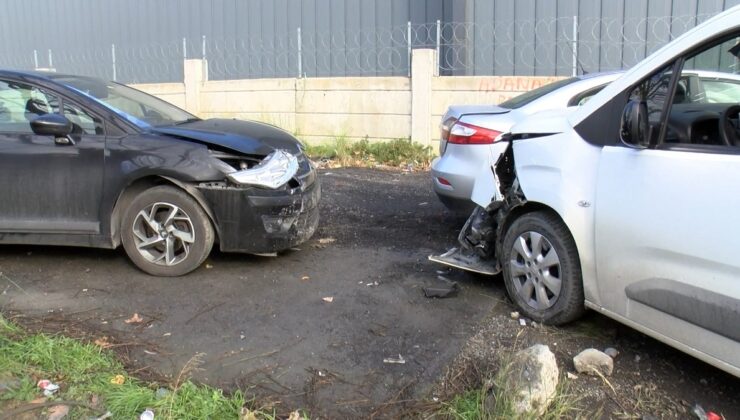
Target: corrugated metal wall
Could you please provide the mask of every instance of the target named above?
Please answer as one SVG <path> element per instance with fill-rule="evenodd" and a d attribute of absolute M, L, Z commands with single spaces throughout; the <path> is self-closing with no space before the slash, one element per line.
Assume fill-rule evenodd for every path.
<path fill-rule="evenodd" d="M 185 0 L 4 0 L 0 17 L 0 64 L 4 67 L 31 68 L 35 66 L 34 49 L 39 67 L 49 67 L 49 49 L 52 57 L 51 67 L 62 71 L 113 77 L 113 54 L 116 58 L 116 73 L 119 80 L 140 82 L 182 79 L 181 59 L 185 48 L 188 58 L 202 57 L 204 35 L 206 56 L 211 59 L 210 78 L 298 76 L 297 27 L 302 31 L 302 73 L 308 76 L 327 76 L 393 74 L 406 74 L 406 45 L 397 43 L 399 28 L 403 37 L 408 21 L 417 24 L 455 18 L 453 0 Z M 369 56 L 365 51 L 379 55 L 394 50 L 394 62 L 387 70 L 375 63 L 379 58 Z M 395 30 L 397 36 L 392 40 L 389 35 Z"/>
<path fill-rule="evenodd" d="M 209 77 L 215 79 L 267 77 L 305 76 L 404 75 L 408 72 L 408 22 L 412 23 L 411 43 L 416 47 L 436 46 L 436 20 L 441 20 L 441 74 L 564 75 L 572 72 L 572 16 L 578 16 L 578 59 L 584 70 L 591 71 L 628 67 L 667 41 L 712 14 L 740 3 L 740 0 L 211 0 L 4 0 L 0 17 L 0 67 L 22 68 L 53 67 L 61 71 L 112 78 L 128 82 L 176 81 L 182 79 L 182 57 L 198 58 L 205 54 L 209 61 Z M 301 28 L 300 55 L 297 30 Z M 666 15 L 680 18 L 665 20 Z"/>
<path fill-rule="evenodd" d="M 474 22 L 468 46 L 467 64 L 462 72 L 466 74 L 569 75 L 573 68 L 573 21 L 577 21 L 577 52 L 579 72 L 583 70 L 590 72 L 629 68 L 672 39 L 717 13 L 739 4 L 740 0 L 491 0 L 466 0 L 468 17 Z M 492 22 L 495 30 L 488 29 Z"/>

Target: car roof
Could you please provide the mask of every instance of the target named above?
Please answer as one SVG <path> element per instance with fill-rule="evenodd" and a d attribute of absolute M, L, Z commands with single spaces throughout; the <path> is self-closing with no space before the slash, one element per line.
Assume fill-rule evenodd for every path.
<path fill-rule="evenodd" d="M 625 70 L 616 70 L 612 71 L 596 72 L 581 74 L 583 75 L 575 76 L 582 80 L 586 80 L 599 77 L 613 76 L 617 76 L 625 73 Z"/>
<path fill-rule="evenodd" d="M 77 75 L 40 70 L 20 70 L 0 69 L 0 77 L 4 76 L 11 77 L 36 79 L 43 81 L 54 82 L 58 79 L 72 78 L 79 79 L 86 79 L 103 80 L 94 77 Z"/>

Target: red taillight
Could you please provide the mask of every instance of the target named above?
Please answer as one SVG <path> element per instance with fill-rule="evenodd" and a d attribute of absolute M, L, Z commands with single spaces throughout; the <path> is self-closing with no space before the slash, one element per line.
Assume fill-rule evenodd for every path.
<path fill-rule="evenodd" d="M 450 130 L 447 140 L 449 143 L 458 144 L 492 144 L 501 134 L 501 132 L 457 121 Z"/>
<path fill-rule="evenodd" d="M 450 186 L 451 186 L 451 183 L 446 179 L 442 177 L 437 177 L 438 182 L 443 185 Z"/>

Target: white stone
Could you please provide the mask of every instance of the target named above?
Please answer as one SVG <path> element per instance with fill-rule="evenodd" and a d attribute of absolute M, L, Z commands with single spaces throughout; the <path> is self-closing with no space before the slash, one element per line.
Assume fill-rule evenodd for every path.
<path fill-rule="evenodd" d="M 612 347 L 611 347 L 604 349 L 604 353 L 613 358 L 613 359 L 616 358 L 619 353 L 620 352 L 616 349 Z"/>
<path fill-rule="evenodd" d="M 584 350 L 573 358 L 574 366 L 578 372 L 597 376 L 600 374 L 604 376 L 610 376 L 613 370 L 613 359 L 605 353 L 593 348 Z"/>
<path fill-rule="evenodd" d="M 555 395 L 559 377 L 559 372 L 555 356 L 546 345 L 538 344 L 516 353 L 512 361 L 507 368 L 506 389 L 511 393 L 513 408 L 519 414 L 542 415 Z"/>

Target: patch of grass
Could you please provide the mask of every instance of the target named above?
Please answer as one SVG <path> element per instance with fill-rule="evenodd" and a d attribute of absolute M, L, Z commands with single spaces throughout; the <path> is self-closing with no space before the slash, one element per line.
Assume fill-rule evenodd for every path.
<path fill-rule="evenodd" d="M 0 317 L 0 381 L 10 385 L 10 389 L 0 393 L 0 412 L 7 411 L 40 397 L 43 393 L 35 386 L 39 379 L 48 379 L 60 385 L 60 390 L 50 400 L 72 401 L 89 405 L 94 395 L 99 401 L 100 412 L 96 413 L 87 408 L 76 406 L 71 407 L 69 418 L 84 418 L 107 411 L 111 412 L 114 418 L 136 418 L 146 408 L 154 409 L 157 419 L 238 419 L 243 408 L 251 408 L 244 394 L 239 391 L 227 396 L 220 390 L 208 386 L 195 384 L 189 380 L 190 373 L 197 368 L 198 358 L 194 357 L 185 367 L 174 384 L 166 385 L 146 383 L 128 375 L 121 364 L 112 353 L 97 346 L 61 336 L 27 333 L 12 323 Z M 252 411 L 258 419 L 273 419 L 275 414 Z M 117 375 L 123 375 L 125 381 L 118 385 L 110 382 Z M 157 390 L 160 386 L 168 390 L 164 395 L 157 395 Z"/>
<path fill-rule="evenodd" d="M 592 413 L 586 416 L 578 406 L 579 397 L 570 391 L 570 387 L 565 375 L 561 375 L 554 396 L 543 415 L 539 416 L 534 414 L 518 414 L 514 408 L 516 395 L 510 380 L 513 353 L 502 356 L 498 363 L 499 367 L 494 374 L 481 374 L 477 382 L 485 385 L 464 392 L 454 397 L 443 405 L 442 409 L 436 414 L 441 417 L 462 420 L 526 419 L 542 419 L 546 420 L 587 418 L 599 418 Z"/>
<path fill-rule="evenodd" d="M 442 409 L 438 414 L 442 417 L 463 420 L 528 419 L 534 420 L 539 419 L 548 420 L 584 418 L 585 414 L 577 405 L 578 397 L 571 393 L 565 378 L 561 378 L 557 388 L 555 396 L 542 416 L 538 416 L 534 414 L 526 415 L 517 414 L 514 409 L 512 390 L 505 387 L 505 380 L 497 374 L 496 385 L 490 390 L 483 388 L 469 391 L 455 397 L 450 401 L 444 404 Z M 590 414 L 587 418 L 599 418 Z M 489 397 L 489 393 L 494 394 Z"/>
<path fill-rule="evenodd" d="M 359 141 L 350 141 L 345 136 L 334 138 L 331 142 L 320 144 L 313 144 L 305 145 L 305 152 L 312 160 L 329 160 L 334 162 L 336 166 L 369 166 L 384 165 L 397 167 L 402 166 L 411 166 L 415 168 L 425 168 L 430 165 L 432 157 L 432 151 L 431 147 L 412 142 L 410 139 L 397 139 L 385 142 L 370 142 L 367 138 Z"/>

